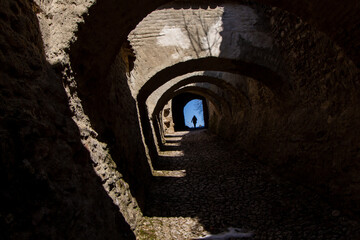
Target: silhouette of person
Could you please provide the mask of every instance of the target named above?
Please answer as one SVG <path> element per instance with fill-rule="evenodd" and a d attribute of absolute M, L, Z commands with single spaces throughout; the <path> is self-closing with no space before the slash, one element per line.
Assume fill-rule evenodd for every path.
<path fill-rule="evenodd" d="M 194 115 L 191 121 L 192 123 L 193 121 L 194 127 L 195 129 L 196 127 L 197 119 L 195 115 Z"/>

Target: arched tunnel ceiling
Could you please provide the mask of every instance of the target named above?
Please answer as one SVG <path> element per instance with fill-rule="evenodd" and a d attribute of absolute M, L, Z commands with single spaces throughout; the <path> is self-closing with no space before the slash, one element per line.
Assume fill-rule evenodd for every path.
<path fill-rule="evenodd" d="M 170 82 L 169 86 L 164 85 L 163 88 L 159 88 L 158 90 L 154 91 L 148 99 L 147 104 L 149 110 L 149 114 L 156 115 L 173 96 L 174 92 L 181 87 L 191 83 L 208 83 L 217 87 L 223 90 L 227 90 L 231 93 L 233 97 L 239 99 L 239 105 L 248 104 L 247 96 L 232 85 L 237 82 L 241 83 L 241 76 L 233 74 L 219 72 L 222 76 L 216 77 L 212 75 L 216 72 L 197 72 L 192 74 L 188 74 L 179 77 Z"/>
<path fill-rule="evenodd" d="M 230 107 L 222 97 L 208 87 L 200 86 L 198 86 L 191 84 L 182 87 L 175 91 L 173 92 L 174 96 L 175 96 L 181 93 L 187 92 L 199 95 L 210 101 L 215 107 L 217 109 L 215 109 L 217 113 L 222 113 L 229 114 L 231 111 Z"/>
<path fill-rule="evenodd" d="M 248 6 L 227 4 L 211 9 L 164 9 L 155 11 L 144 19 L 128 37 L 134 48 L 137 58 L 135 62 L 135 67 L 131 74 L 130 84 L 134 97 L 139 92 L 138 99 L 140 103 L 158 87 L 167 81 L 163 77 L 170 78 L 196 70 L 203 70 L 226 71 L 243 74 L 259 80 L 277 92 L 282 94 L 291 86 L 291 78 L 287 76 L 285 66 L 280 55 L 269 34 L 268 21 L 262 19 L 261 12 Z M 161 21 L 164 17 L 168 21 Z"/>
<path fill-rule="evenodd" d="M 171 2 L 166 0 L 129 2 L 112 0 L 98 2 L 90 7 L 91 3 L 86 6 L 83 12 L 88 14 L 85 18 L 85 24 L 80 26 L 77 35 L 77 39 L 71 46 L 70 56 L 73 68 L 78 72 L 79 76 L 87 77 L 92 76 L 95 78 L 105 74 L 119 49 L 129 33 L 146 15 L 163 4 Z M 360 38 L 360 33 L 358 26 L 360 19 L 359 13 L 360 5 L 359 1 L 353 0 L 345 0 L 340 4 L 336 1 L 320 0 L 315 2 L 311 0 L 280 1 L 276 0 L 259 0 L 258 2 L 273 6 L 279 7 L 292 13 L 313 24 L 319 29 L 324 32 L 338 44 L 345 49 L 347 55 L 359 66 L 360 52 L 358 43 Z M 73 40 L 74 36 L 71 29 L 60 29 L 58 31 L 69 32 L 68 37 L 64 39 L 64 44 Z M 204 1 L 207 3 L 218 3 L 218 1 Z M 83 62 L 84 56 L 88 62 Z M 188 1 L 187 4 L 192 3 L 195 1 Z M 241 1 L 232 1 L 240 3 Z"/>
<path fill-rule="evenodd" d="M 148 80 L 140 90 L 137 98 L 139 103 L 144 102 L 153 91 L 173 78 L 191 72 L 208 70 L 209 71 L 218 71 L 235 73 L 239 73 L 258 80 L 268 86 L 275 92 L 281 95 L 285 92 L 284 89 L 287 89 L 288 85 L 284 83 L 281 77 L 269 69 L 252 63 L 248 63 L 237 60 L 226 59 L 214 57 L 207 57 L 207 58 L 191 60 L 179 63 L 164 69 L 156 74 Z"/>
<path fill-rule="evenodd" d="M 229 111 L 228 107 L 225 103 L 221 97 L 214 92 L 207 88 L 200 87 L 196 86 L 190 86 L 185 86 L 179 89 L 173 93 L 173 98 L 181 94 L 186 93 L 190 93 L 201 96 L 208 100 L 214 105 L 216 112 L 220 113 L 223 107 L 224 109 L 225 107 L 225 111 Z"/>
<path fill-rule="evenodd" d="M 159 62 L 138 53 L 138 63 L 132 72 L 129 61 L 133 58 L 130 44 L 125 46 L 128 35 L 145 16 L 160 5 L 159 13 L 172 5 L 162 6 L 167 0 L 120 1 L 116 0 L 5 0 L 0 2 L 0 44 L 1 66 L 0 89 L 1 153 L 2 199 L 7 207 L 0 211 L 1 239 L 95 239 L 134 239 L 133 233 L 143 235 L 141 227 L 152 237 L 160 224 L 171 235 L 168 226 L 180 226 L 181 230 L 200 228 L 210 233 L 221 232 L 226 225 L 241 226 L 248 217 L 252 225 L 243 227 L 265 238 L 311 236 L 315 239 L 353 239 L 346 234 L 360 235 L 360 227 L 345 216 L 350 212 L 360 216 L 360 140 L 359 21 L 360 0 L 293 0 L 260 0 L 256 2 L 241 0 L 225 4 L 214 1 L 201 1 L 212 5 L 209 14 L 195 6 L 193 1 L 185 1 L 188 7 L 182 8 L 180 2 L 172 12 L 179 12 L 185 25 L 179 33 L 176 27 L 158 24 L 160 34 L 146 39 L 156 38 L 156 44 L 172 53 L 165 56 L 152 45 L 152 52 Z M 151 127 L 144 101 L 157 89 L 175 77 L 198 70 L 207 71 L 225 71 L 244 75 L 244 81 L 239 85 L 229 79 L 213 80 L 220 85 L 201 82 L 182 82 L 173 93 L 190 92 L 202 94 L 215 103 L 219 98 L 219 109 L 228 103 L 234 110 L 231 117 L 217 115 L 209 103 L 209 117 L 212 121 L 208 130 L 232 143 L 218 142 L 205 149 L 192 143 L 183 153 L 203 149 L 203 154 L 194 153 L 191 158 L 179 158 L 179 163 L 194 162 L 204 156 L 193 172 L 189 165 L 176 164 L 169 170 L 186 169 L 180 180 L 169 176 L 154 176 L 151 161 L 156 149 L 151 146 Z M 315 190 L 314 198 L 306 198 L 312 193 L 293 186 L 291 192 L 273 191 L 274 187 L 289 190 L 291 185 L 279 178 L 268 186 L 268 167 L 280 175 Z M 225 83 L 229 83 L 248 97 L 252 107 L 244 111 L 237 110 L 238 100 L 232 98 L 232 88 Z M 217 14 L 222 14 L 221 19 L 237 19 L 232 12 L 241 11 L 248 25 L 221 25 Z M 184 27 L 188 27 L 190 39 L 170 44 L 164 36 L 185 32 Z M 274 94 L 291 89 L 291 96 L 280 102 Z M 211 164 L 207 159 L 220 145 L 225 145 Z M 303 17 L 303 21 L 273 6 L 280 6 Z M 237 2 L 246 6 L 237 6 L 228 11 L 220 6 Z M 228 189 L 230 194 L 224 194 L 224 180 L 232 182 Z M 229 169 L 234 175 L 226 177 L 227 170 L 224 159 L 229 159 Z M 246 192 L 239 188 L 234 191 L 237 183 L 246 183 Z M 322 199 L 326 200 L 322 206 L 308 204 Z M 192 20 L 205 24 L 197 29 Z M 253 179 L 259 175 L 265 177 L 264 182 Z M 187 18 L 185 12 L 194 14 L 194 19 Z M 224 205 L 225 196 L 234 196 Z M 232 207 L 250 211 L 230 211 Z M 165 224 L 157 220 L 169 217 Z M 224 197 L 207 199 L 208 195 Z M 265 173 L 258 167 L 266 165 Z M 153 203 L 158 209 L 151 211 Z M 190 226 L 188 217 L 194 218 Z M 248 167 L 249 162 L 259 162 Z M 204 29 L 203 33 L 191 35 Z M 271 4 L 263 6 L 258 2 Z"/>
<path fill-rule="evenodd" d="M 129 35 L 129 40 L 137 56 L 131 76 L 130 85 L 134 95 L 136 95 L 140 88 L 153 76 L 164 69 L 182 62 L 194 59 L 206 59 L 209 57 L 216 57 L 241 61 L 245 64 L 255 64 L 275 72 L 284 78 L 286 71 L 283 67 L 282 59 L 270 35 L 269 20 L 265 20 L 261 15 L 262 13 L 248 6 L 236 4 L 225 4 L 212 9 L 179 9 L 167 8 L 155 11 L 148 15 Z M 209 68 L 211 64 L 209 61 Z"/>

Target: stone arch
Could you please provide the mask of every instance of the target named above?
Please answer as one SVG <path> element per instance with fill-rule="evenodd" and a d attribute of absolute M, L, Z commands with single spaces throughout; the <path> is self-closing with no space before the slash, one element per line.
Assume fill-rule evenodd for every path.
<path fill-rule="evenodd" d="M 152 1 L 148 0 L 131 3 L 113 0 L 98 2 L 89 8 L 84 24 L 79 24 L 77 35 L 77 39 L 71 46 L 70 52 L 72 65 L 75 70 L 86 78 L 90 76 L 103 76 L 114 59 L 121 45 L 125 40 L 130 31 L 149 13 L 162 5 L 172 1 L 162 0 Z M 359 62 L 359 50 L 353 48 L 360 37 L 360 33 L 356 30 L 360 18 L 358 14 L 360 7 L 356 1 L 352 0 L 348 0 L 339 5 L 337 1 L 320 0 L 315 3 L 310 0 L 297 0 L 290 2 L 286 1 L 264 0 L 259 0 L 258 2 L 281 8 L 294 14 L 313 24 L 325 33 L 346 50 L 348 56 L 355 61 L 358 66 Z M 85 58 L 89 61 L 86 64 L 81 60 Z M 220 1 L 210 1 L 210 3 L 218 4 Z M 108 40 L 104 42 L 104 36 Z"/>
<path fill-rule="evenodd" d="M 252 63 L 248 63 L 240 60 L 236 60 L 214 57 L 207 57 L 205 58 L 195 59 L 179 63 L 172 66 L 168 67 L 157 73 L 146 82 L 139 91 L 137 98 L 137 102 L 140 121 L 145 141 L 148 139 L 152 139 L 151 126 L 147 116 L 149 115 L 148 110 L 145 103 L 150 94 L 162 85 L 169 81 L 169 80 L 181 75 L 191 72 L 200 71 L 218 71 L 235 73 L 251 77 L 258 80 L 266 85 L 274 92 L 278 93 L 278 96 L 283 97 L 287 91 L 288 88 L 282 77 L 271 70 L 265 67 Z M 151 148 L 155 149 L 154 144 L 150 142 Z M 155 158 L 155 155 L 151 156 Z"/>
<path fill-rule="evenodd" d="M 143 17 L 157 6 L 167 1 L 151 2 L 142 2 L 143 6 L 136 11 L 127 11 L 140 3 L 129 4 L 127 3 L 121 3 L 111 0 L 106 3 L 99 3 L 89 10 L 89 16 L 85 18 L 85 25 L 79 26 L 78 39 L 70 49 L 71 61 L 78 78 L 82 78 L 86 84 L 91 83 L 94 79 L 100 82 L 107 72 L 107 68 L 113 60 L 120 47 L 120 44 L 124 42 L 128 33 Z M 359 21 L 359 5 L 354 1 L 349 0 L 339 6 L 336 1 L 330 1 L 322 0 L 315 3 L 309 0 L 299 0 L 290 3 L 283 1 L 264 0 L 259 2 L 272 4 L 294 12 L 299 16 L 311 23 L 316 23 L 320 30 L 324 31 L 331 39 L 336 41 L 339 45 L 347 50 L 346 56 L 350 56 L 352 60 L 359 56 L 359 52 L 352 46 L 357 46 L 357 42 L 359 38 L 359 34 L 356 27 Z M 284 30 L 284 32 L 275 32 L 281 38 L 288 33 Z M 291 21 L 291 28 L 296 28 L 297 24 Z M 83 64 L 82 58 L 86 59 L 89 62 Z M 349 59 L 345 56 L 346 63 Z M 113 20 L 118 20 L 122 23 L 119 23 Z M 289 39 L 294 41 L 295 37 Z M 92 39 L 93 34 L 97 35 Z M 102 40 L 107 38 L 107 42 Z M 321 105 L 320 101 L 316 105 Z M 307 54 L 303 55 L 306 59 Z M 325 74 L 322 71 L 321 76 Z M 304 91 L 299 92 L 302 95 Z M 97 21 L 102 17 L 105 18 Z M 133 18 L 133 14 L 137 15 Z M 114 29 L 114 21 L 116 25 Z M 110 38 L 112 42 L 109 44 Z M 357 65 L 360 62 L 356 61 Z M 123 11 L 124 15 L 120 13 Z M 329 105 L 324 104 L 325 107 Z"/>
<path fill-rule="evenodd" d="M 191 86 L 185 86 L 181 88 L 174 91 L 172 98 L 182 93 L 187 92 L 199 95 L 207 99 L 215 106 L 216 112 L 220 113 L 224 111 L 229 112 L 230 112 L 230 110 L 228 104 L 219 96 L 214 92 L 211 90 L 207 88 L 197 86 L 193 86 L 189 85 Z"/>
<path fill-rule="evenodd" d="M 231 115 L 231 106 L 223 99 L 210 89 L 203 86 L 197 86 L 192 84 L 186 85 L 179 84 L 179 86 L 176 86 L 169 89 L 162 95 L 161 100 L 159 100 L 156 106 L 156 110 L 153 111 L 150 122 L 152 129 L 154 129 L 157 142 L 160 143 L 162 142 L 161 135 L 157 132 L 160 128 L 156 126 L 159 121 L 158 117 L 159 113 L 166 102 L 180 94 L 187 92 L 199 95 L 210 101 L 214 107 L 215 112 L 218 116 L 227 115 Z M 145 116 L 140 114 L 141 122 L 149 122 L 149 120 Z M 147 136 L 151 139 L 155 138 L 149 134 Z M 206 116 L 208 113 L 206 110 Z"/>
<path fill-rule="evenodd" d="M 159 112 L 164 106 L 172 97 L 171 97 L 173 92 L 174 92 L 181 87 L 191 83 L 209 83 L 217 86 L 217 87 L 229 90 L 232 94 L 240 100 L 245 100 L 245 97 L 239 97 L 240 94 L 231 84 L 224 81 L 219 78 L 203 75 L 199 75 L 195 76 L 192 76 L 184 79 L 178 82 L 171 87 L 165 91 L 157 101 L 154 108 L 152 113 L 149 114 L 155 115 L 159 113 Z M 239 103 L 242 104 L 244 103 Z"/>
<path fill-rule="evenodd" d="M 91 164 L 98 164 L 99 157 L 104 157 L 106 161 L 111 160 L 111 156 L 98 141 L 96 132 L 84 125 L 76 126 L 74 113 L 82 112 L 80 100 L 68 103 L 69 97 L 68 92 L 77 94 L 76 86 L 66 83 L 78 78 L 92 86 L 93 81 L 102 82 L 130 30 L 149 12 L 167 1 L 143 1 L 129 2 L 113 0 L 100 1 L 91 8 L 84 24 L 76 24 L 83 20 L 81 16 L 94 1 L 84 1 L 88 6 L 80 5 L 70 14 L 61 14 L 68 9 L 68 1 L 34 1 L 46 4 L 62 4 L 62 8 L 57 8 L 43 19 L 46 24 L 58 25 L 48 31 L 40 31 L 35 14 L 39 10 L 30 0 L 6 0 L 1 2 L 1 24 L 5 41 L 1 42 L 2 58 L 2 81 L 4 124 L 1 135 L 4 174 L 4 194 L 8 203 L 11 222 L 9 230 L 10 238 L 23 237 L 36 238 L 40 235 L 49 238 L 55 233 L 60 238 L 82 238 L 98 236 L 121 239 L 123 229 L 134 237 L 127 225 L 123 228 L 117 223 L 126 223 L 114 215 L 113 203 L 123 202 L 124 209 L 136 209 L 123 216 L 136 216 L 140 213 L 126 190 L 129 186 L 123 182 L 117 182 L 121 176 L 111 173 L 99 181 Z M 359 2 L 354 0 L 344 0 L 340 6 L 336 0 L 297 0 L 293 1 L 261 0 L 259 2 L 273 4 L 297 13 L 306 20 L 313 23 L 346 50 L 346 54 L 333 54 L 321 56 L 329 66 L 317 72 L 315 81 L 324 81 L 314 90 L 320 92 L 317 98 L 308 98 L 296 109 L 282 118 L 261 119 L 252 126 L 260 131 L 248 134 L 259 138 L 249 138 L 243 133 L 244 146 L 251 152 L 258 154 L 248 143 L 254 141 L 262 148 L 260 159 L 273 161 L 285 175 L 296 175 L 306 185 L 328 192 L 350 211 L 359 213 L 359 192 L 358 166 L 359 148 L 355 143 L 359 143 L 359 106 L 358 95 L 352 95 L 350 101 L 344 95 L 354 94 L 349 88 L 358 89 L 358 69 L 351 75 L 342 73 L 342 69 L 330 69 L 335 65 L 346 65 L 352 59 L 359 66 Z M 131 178 L 138 180 L 129 184 L 143 188 L 150 174 L 137 162 L 145 154 L 137 149 L 136 144 L 126 143 L 119 150 L 120 159 L 126 159 L 125 151 L 132 151 L 132 170 L 122 172 L 132 174 Z M 135 104 L 130 93 L 126 97 L 110 96 L 105 88 L 99 90 L 94 87 L 95 91 L 102 92 L 108 109 L 117 104 Z M 120 134 L 135 136 L 135 127 L 117 124 L 119 119 L 100 115 L 99 124 L 109 121 L 108 127 L 120 125 Z M 57 45 L 60 52 L 70 58 L 60 62 L 66 65 L 56 64 L 58 55 L 51 53 L 52 46 L 48 47 L 45 40 L 48 34 L 53 35 L 53 45 Z M 40 194 L 41 198 L 49 201 L 44 206 L 36 199 L 28 198 L 22 206 L 10 203 L 22 202 L 22 196 L 32 192 Z M 77 225 L 68 233 L 64 233 L 68 226 L 58 223 L 67 219 L 73 219 L 82 205 L 81 214 L 76 219 Z M 111 132 L 103 138 L 107 146 L 118 143 Z M 299 97 L 306 97 L 307 92 L 314 84 L 298 90 Z M 307 38 L 319 36 L 308 34 L 303 42 L 311 44 L 318 39 Z M 114 110 L 114 115 L 124 114 L 126 107 Z M 314 60 L 306 62 L 305 68 L 318 65 Z M 39 212 L 45 214 L 46 221 L 36 220 Z M 122 196 L 121 201 L 108 199 L 107 193 L 111 196 Z M 299 62 L 315 54 L 304 54 Z M 94 224 L 90 216 L 96 216 L 99 224 Z M 291 28 L 295 29 L 297 25 L 290 18 Z M 41 33 L 45 42 L 45 52 L 42 48 Z M 281 38 L 289 32 L 276 32 Z M 137 200 L 143 201 L 140 188 Z M 80 143 L 88 137 L 87 147 Z M 113 78 L 120 81 L 126 82 L 127 78 Z M 136 226 L 136 220 L 132 219 L 129 224 Z M 291 44 L 296 36 L 285 41 Z M 89 156 L 89 152 L 98 155 L 93 158 Z M 319 45 L 327 49 L 323 40 Z M 123 86 L 116 85 L 113 89 L 118 90 Z M 104 174 L 104 167 L 96 173 Z M 119 73 L 128 73 L 124 67 Z M 94 211 L 100 206 L 103 211 Z M 283 30 L 289 27 L 283 23 Z M 63 213 L 58 217 L 59 208 Z M 53 232 L 48 231 L 50 224 Z M 61 83 L 67 86 L 65 91 Z M 251 120 L 257 120 L 255 114 Z M 107 192 L 102 189 L 102 182 Z M 72 64 L 74 72 L 69 68 Z M 84 226 L 89 230 L 84 232 Z M 75 34 L 77 26 L 79 31 Z"/>
<path fill-rule="evenodd" d="M 159 114 L 162 110 L 165 104 L 171 99 L 175 96 L 177 90 L 185 85 L 192 83 L 206 82 L 216 86 L 223 89 L 229 89 L 232 91 L 232 95 L 236 95 L 234 87 L 224 81 L 214 77 L 202 75 L 186 75 L 183 80 L 178 82 L 161 94 L 161 96 L 156 102 L 151 114 L 151 121 L 157 141 L 159 146 L 163 141 L 163 135 L 160 131 L 161 127 L 158 126 L 160 121 Z M 220 106 L 214 101 L 212 101 L 216 114 L 221 115 L 220 110 Z M 141 115 L 140 117 L 145 117 Z"/>
<path fill-rule="evenodd" d="M 220 116 L 223 108 L 225 111 L 230 112 L 228 104 L 223 101 L 220 96 L 219 96 L 214 92 L 209 89 L 203 87 L 195 86 L 183 86 L 182 88 L 178 89 L 167 91 L 165 98 L 169 100 L 181 94 L 186 93 L 192 93 L 200 96 L 210 101 L 215 108 L 215 112 Z M 159 125 L 158 113 L 154 112 L 151 119 L 151 127 L 154 131 L 154 137 L 150 133 L 148 136 L 148 142 L 149 146 L 154 146 L 151 148 L 154 149 L 158 147 L 153 145 L 153 138 L 157 143 L 161 149 L 163 141 L 162 136 L 164 135 L 161 132 Z M 204 118 L 207 118 L 208 111 L 206 109 L 204 112 Z M 146 119 L 143 120 L 146 121 Z"/>
<path fill-rule="evenodd" d="M 128 38 L 132 45 L 138 57 L 135 62 L 135 69 L 131 74 L 129 84 L 135 96 L 141 87 L 158 72 L 166 68 L 191 59 L 200 59 L 210 57 L 218 57 L 226 59 L 239 60 L 250 63 L 256 63 L 257 65 L 266 67 L 282 76 L 285 80 L 287 75 L 286 67 L 279 50 L 274 43 L 273 37 L 270 34 L 269 19 L 262 15 L 265 10 L 241 4 L 234 4 L 226 3 L 212 9 L 192 8 L 181 9 L 170 7 L 157 10 L 151 13 L 139 23 L 137 27 L 130 33 Z M 166 17 L 167 21 L 160 21 Z"/>
<path fill-rule="evenodd" d="M 276 73 L 265 67 L 252 63 L 245 62 L 240 60 L 236 60 L 213 57 L 206 57 L 208 58 L 196 59 L 179 63 L 158 72 L 147 81 L 140 90 L 137 97 L 138 102 L 145 102 L 149 95 L 156 89 L 171 79 L 190 72 L 201 71 L 216 71 L 236 73 L 256 79 L 263 83 L 275 92 L 281 95 L 285 94 L 285 89 L 288 89 L 287 85 L 284 79 Z"/>

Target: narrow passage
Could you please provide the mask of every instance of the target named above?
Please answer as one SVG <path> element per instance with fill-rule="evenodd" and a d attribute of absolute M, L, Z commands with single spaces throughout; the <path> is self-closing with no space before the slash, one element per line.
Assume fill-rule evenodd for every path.
<path fill-rule="evenodd" d="M 221 141 L 205 130 L 188 132 L 180 132 L 167 136 L 167 147 L 154 166 L 159 172 L 147 197 L 147 205 L 144 211 L 145 218 L 140 226 L 136 230 L 139 239 L 199 239 L 206 236 L 210 239 L 297 239 L 356 240 L 360 239 L 359 223 L 342 215 L 341 211 L 332 208 L 317 195 L 305 188 L 282 181 L 271 175 L 269 169 L 240 151 L 236 153 L 230 151 L 227 143 Z M 251 237 L 241 238 L 241 233 L 252 233 Z M 216 238 L 221 232 L 223 237 Z M 208 237 L 212 234 L 213 238 Z"/>

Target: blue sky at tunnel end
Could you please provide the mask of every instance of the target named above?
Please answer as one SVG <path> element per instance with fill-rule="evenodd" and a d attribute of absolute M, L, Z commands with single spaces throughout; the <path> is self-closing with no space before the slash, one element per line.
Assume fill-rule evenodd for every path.
<path fill-rule="evenodd" d="M 192 128 L 194 127 L 193 123 L 191 122 L 194 115 L 196 116 L 197 120 L 196 127 L 204 127 L 203 105 L 202 100 L 196 99 L 195 99 L 193 100 L 192 100 L 186 104 L 183 110 L 184 114 L 185 121 L 185 125 Z"/>

